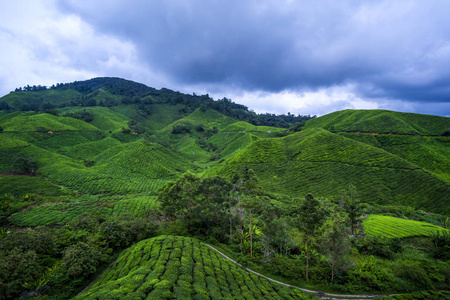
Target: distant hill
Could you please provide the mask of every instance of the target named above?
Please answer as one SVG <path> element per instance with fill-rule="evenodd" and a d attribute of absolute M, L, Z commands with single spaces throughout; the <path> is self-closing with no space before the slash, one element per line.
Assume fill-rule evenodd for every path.
<path fill-rule="evenodd" d="M 240 120 L 249 122 L 255 125 L 262 125 L 282 127 L 287 128 L 295 123 L 311 119 L 311 115 L 305 116 L 289 114 L 285 115 L 263 114 L 256 114 L 243 105 L 237 104 L 225 98 L 215 101 L 207 95 L 189 95 L 163 88 L 158 90 L 139 83 L 119 78 L 103 77 L 82 81 L 54 85 L 48 88 L 44 86 L 27 86 L 23 88 L 19 88 L 0 99 L 0 110 L 19 111 L 48 111 L 69 106 L 75 106 L 92 107 L 96 106 L 115 107 L 119 105 L 133 104 L 137 105 L 140 114 L 146 116 L 152 113 L 152 104 L 161 104 L 180 105 L 180 117 L 189 113 L 202 106 L 211 108 L 227 116 Z"/>
<path fill-rule="evenodd" d="M 405 113 L 382 110 L 346 110 L 331 113 L 306 123 L 305 128 L 322 128 L 334 132 L 353 132 L 383 134 L 414 135 L 429 135 L 436 136 L 443 135 L 446 131 L 450 129 L 450 123 L 449 118 L 437 116 L 416 114 L 412 113 Z"/>
<path fill-rule="evenodd" d="M 399 204 L 436 212 L 449 214 L 450 176 L 450 138 L 445 133 L 450 127 L 450 118 L 379 110 L 346 110 L 315 118 L 308 116 L 256 114 L 244 106 L 225 99 L 215 101 L 207 95 L 188 95 L 166 89 L 157 90 L 138 83 L 117 78 L 97 78 L 90 80 L 48 87 L 27 87 L 0 98 L 0 126 L 2 130 L 0 137 L 0 172 L 4 176 L 26 174 L 38 175 L 75 193 L 102 194 L 157 193 L 158 188 L 187 171 L 208 175 L 217 174 L 232 178 L 250 168 L 256 172 L 261 189 L 300 198 L 310 192 L 320 197 L 333 197 L 350 184 L 355 185 L 363 202 L 382 204 Z M 289 126 L 301 131 L 288 130 Z"/>

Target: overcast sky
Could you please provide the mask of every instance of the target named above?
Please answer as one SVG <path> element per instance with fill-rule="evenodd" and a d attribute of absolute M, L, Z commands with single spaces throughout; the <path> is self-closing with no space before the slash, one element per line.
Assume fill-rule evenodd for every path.
<path fill-rule="evenodd" d="M 245 105 L 257 112 L 308 114 L 321 115 L 346 108 L 367 109 L 378 108 L 450 116 L 450 5 L 448 0 L 386 1 L 279 0 L 275 1 L 253 0 L 94 0 L 13 0 L 0 0 L 0 95 L 6 94 L 18 87 L 30 84 L 50 85 L 60 82 L 69 82 L 102 76 L 119 77 L 139 82 L 158 89 L 164 87 L 187 93 L 208 94 L 215 99 L 226 97 Z"/>

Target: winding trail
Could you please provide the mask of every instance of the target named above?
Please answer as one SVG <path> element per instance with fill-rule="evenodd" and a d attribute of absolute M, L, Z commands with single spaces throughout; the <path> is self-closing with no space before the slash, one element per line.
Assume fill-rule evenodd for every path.
<path fill-rule="evenodd" d="M 348 295 L 334 294 L 311 290 L 302 288 L 281 282 L 277 280 L 271 278 L 252 270 L 240 264 L 217 249 L 210 245 L 205 243 L 206 246 L 215 251 L 228 260 L 247 271 L 252 273 L 256 275 L 267 279 L 268 280 L 287 287 L 290 287 L 302 290 L 304 292 L 314 294 L 317 298 L 328 299 L 345 300 L 343 299 L 352 300 L 363 300 L 372 299 L 389 296 L 394 296 L 391 294 L 361 295 Z"/>

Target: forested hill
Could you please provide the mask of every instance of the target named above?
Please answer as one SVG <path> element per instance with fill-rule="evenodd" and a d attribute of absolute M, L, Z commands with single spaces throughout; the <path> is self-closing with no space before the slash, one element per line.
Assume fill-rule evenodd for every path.
<path fill-rule="evenodd" d="M 141 113 L 149 115 L 151 111 L 151 105 L 155 103 L 175 105 L 183 105 L 182 113 L 186 115 L 198 108 L 211 108 L 227 116 L 256 125 L 261 125 L 288 128 L 297 122 L 302 122 L 314 118 L 309 115 L 299 115 L 289 114 L 278 115 L 266 113 L 258 114 L 249 110 L 246 106 L 235 103 L 229 99 L 225 98 L 215 101 L 208 95 L 185 94 L 164 88 L 158 90 L 139 83 L 119 78 L 102 77 L 83 81 L 76 81 L 72 83 L 59 83 L 50 87 L 38 85 L 21 87 L 0 99 L 0 110 L 18 111 L 30 111 L 51 112 L 55 109 L 70 106 L 92 107 L 96 106 L 113 107 L 125 104 L 137 104 Z"/>

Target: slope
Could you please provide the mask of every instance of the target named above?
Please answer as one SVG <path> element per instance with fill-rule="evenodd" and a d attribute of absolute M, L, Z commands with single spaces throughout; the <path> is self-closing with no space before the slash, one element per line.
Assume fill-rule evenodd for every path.
<path fill-rule="evenodd" d="M 60 117 L 45 113 L 41 114 L 36 114 L 27 112 L 16 116 L 10 119 L 0 122 L 0 126 L 3 128 L 5 132 L 10 131 L 20 132 L 45 131 L 99 131 L 99 129 L 85 122 L 69 117 Z"/>
<path fill-rule="evenodd" d="M 450 183 L 450 156 L 450 138 L 442 136 L 417 136 L 395 135 L 380 135 L 345 133 L 340 133 L 349 138 L 369 144 L 382 149 L 414 164 L 433 174 L 446 182 Z"/>
<path fill-rule="evenodd" d="M 434 225 L 429 223 L 387 216 L 377 215 L 369 215 L 362 223 L 365 235 L 376 237 L 401 238 L 417 236 L 430 236 L 438 232 L 448 232 L 448 230 L 442 227 Z"/>
<path fill-rule="evenodd" d="M 450 118 L 437 116 L 398 112 L 382 110 L 346 110 L 331 113 L 321 117 L 310 120 L 306 123 L 305 128 L 322 128 L 334 132 L 354 132 L 387 133 L 413 135 L 440 135 L 450 128 Z"/>
<path fill-rule="evenodd" d="M 281 286 L 243 270 L 239 268 L 199 241 L 191 238 L 170 236 L 158 236 L 158 237 L 142 241 L 123 252 L 109 270 L 102 274 L 99 280 L 86 291 L 73 299 L 124 299 L 124 297 L 131 299 L 260 299 L 312 299 L 298 290 Z"/>
<path fill-rule="evenodd" d="M 379 148 L 344 137 L 322 129 L 310 129 L 279 139 L 263 139 L 255 141 L 211 170 L 208 174 L 217 174 L 232 177 L 234 173 L 243 174 L 247 168 L 251 168 L 255 171 L 261 186 L 271 191 L 296 196 L 302 196 L 309 192 L 326 197 L 335 196 L 350 184 L 355 185 L 363 202 L 384 204 L 395 203 L 421 208 L 440 213 L 449 213 L 450 209 L 446 200 L 450 192 L 450 185 L 412 163 Z"/>
<path fill-rule="evenodd" d="M 174 179 L 187 170 L 194 170 L 195 166 L 186 159 L 160 145 L 141 140 L 134 142 L 109 147 L 116 144 L 112 138 L 104 139 L 103 145 L 109 148 L 96 156 L 87 156 L 82 159 L 78 159 L 77 155 L 82 153 L 68 153 L 76 159 L 60 153 L 33 145 L 23 149 L 22 152 L 37 162 L 40 166 L 38 173 L 63 186 L 86 193 L 95 194 L 108 192 L 121 194 L 128 193 L 154 192 L 168 181 Z M 86 166 L 85 158 L 92 159 L 91 163 Z"/>

